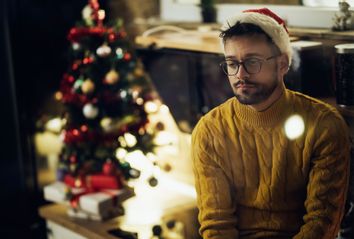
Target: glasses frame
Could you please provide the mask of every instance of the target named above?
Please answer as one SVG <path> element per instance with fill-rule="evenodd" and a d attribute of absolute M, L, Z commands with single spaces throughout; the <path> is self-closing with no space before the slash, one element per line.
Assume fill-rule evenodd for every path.
<path fill-rule="evenodd" d="M 227 76 L 232 76 L 236 75 L 239 71 L 241 65 L 244 67 L 245 71 L 249 74 L 256 74 L 260 72 L 262 68 L 263 63 L 270 60 L 280 56 L 281 55 L 274 55 L 265 59 L 251 58 L 247 59 L 244 61 L 229 60 L 225 60 L 220 63 L 219 64 L 223 71 Z M 249 59 L 253 59 L 252 60 L 256 59 L 260 64 L 259 68 L 257 72 L 249 72 L 245 64 Z M 229 74 L 227 71 L 227 61 L 232 61 L 236 63 L 237 63 L 237 68 L 235 73 L 233 74 Z"/>

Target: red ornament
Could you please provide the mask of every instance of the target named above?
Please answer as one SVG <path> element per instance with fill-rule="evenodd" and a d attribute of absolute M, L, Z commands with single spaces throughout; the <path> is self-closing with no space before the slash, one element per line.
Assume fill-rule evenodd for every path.
<path fill-rule="evenodd" d="M 79 66 L 79 64 L 75 63 L 73 63 L 72 68 L 72 70 L 77 70 Z"/>
<path fill-rule="evenodd" d="M 127 35 L 128 34 L 124 31 L 120 31 L 119 34 L 119 35 L 121 38 L 125 38 Z"/>
<path fill-rule="evenodd" d="M 75 155 L 71 155 L 69 159 L 71 161 L 69 162 L 73 164 L 77 163 L 77 156 Z"/>
<path fill-rule="evenodd" d="M 110 33 L 108 36 L 109 43 L 110 42 L 114 42 L 116 39 L 117 38 L 115 34 L 114 33 Z"/>
<path fill-rule="evenodd" d="M 88 130 L 88 126 L 86 125 L 82 125 L 80 128 L 82 132 L 87 132 Z"/>
<path fill-rule="evenodd" d="M 73 131 L 72 129 L 72 134 L 75 136 L 79 136 L 80 134 L 79 130 L 75 129 Z"/>
<path fill-rule="evenodd" d="M 124 60 L 129 61 L 131 58 L 131 54 L 127 52 L 127 53 L 124 54 Z"/>
<path fill-rule="evenodd" d="M 105 175 L 114 175 L 114 174 L 116 170 L 115 165 L 111 162 L 113 161 L 108 160 L 107 162 L 103 164 L 102 171 Z"/>
<path fill-rule="evenodd" d="M 68 83 L 74 83 L 75 82 L 75 78 L 73 76 L 69 75 L 65 75 L 64 78 Z"/>
<path fill-rule="evenodd" d="M 89 64 L 93 62 L 95 60 L 91 57 L 85 57 L 83 60 L 83 64 Z"/>

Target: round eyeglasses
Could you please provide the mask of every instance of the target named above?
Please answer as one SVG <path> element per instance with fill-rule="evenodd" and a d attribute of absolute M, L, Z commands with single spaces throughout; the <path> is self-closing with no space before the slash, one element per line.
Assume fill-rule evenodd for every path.
<path fill-rule="evenodd" d="M 229 76 L 233 76 L 237 74 L 241 65 L 244 67 L 245 71 L 249 74 L 256 74 L 260 72 L 262 65 L 264 62 L 275 58 L 279 56 L 280 55 L 275 55 L 265 59 L 251 58 L 246 59 L 246 60 L 240 62 L 238 61 L 229 59 L 224 61 L 220 63 L 220 66 L 223 70 L 225 74 Z"/>

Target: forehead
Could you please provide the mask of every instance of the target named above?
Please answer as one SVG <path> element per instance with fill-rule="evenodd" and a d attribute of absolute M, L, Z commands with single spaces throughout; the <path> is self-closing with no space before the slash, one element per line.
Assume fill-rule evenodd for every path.
<path fill-rule="evenodd" d="M 255 35 L 234 36 L 226 40 L 224 45 L 225 55 L 226 57 L 231 56 L 239 58 L 239 57 L 243 57 L 249 55 L 267 56 L 267 55 L 271 54 L 271 45 L 267 40 L 267 39 L 264 35 L 254 34 Z"/>

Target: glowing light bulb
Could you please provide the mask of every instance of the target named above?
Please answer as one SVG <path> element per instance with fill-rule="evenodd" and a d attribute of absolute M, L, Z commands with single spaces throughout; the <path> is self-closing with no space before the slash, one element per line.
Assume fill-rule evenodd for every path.
<path fill-rule="evenodd" d="M 124 136 L 126 142 L 128 146 L 128 147 L 132 147 L 136 145 L 137 141 L 136 137 L 133 135 L 129 133 L 125 133 Z"/>
<path fill-rule="evenodd" d="M 50 120 L 46 123 L 46 126 L 45 124 L 47 130 L 54 132 L 59 133 L 62 128 L 62 122 L 60 118 L 54 118 Z"/>
<path fill-rule="evenodd" d="M 116 158 L 120 160 L 121 160 L 125 158 L 127 154 L 127 150 L 126 150 L 122 148 L 118 148 L 115 153 Z"/>
<path fill-rule="evenodd" d="M 147 113 L 154 113 L 158 111 L 158 107 L 156 103 L 151 101 L 149 101 L 145 103 L 144 108 Z"/>

